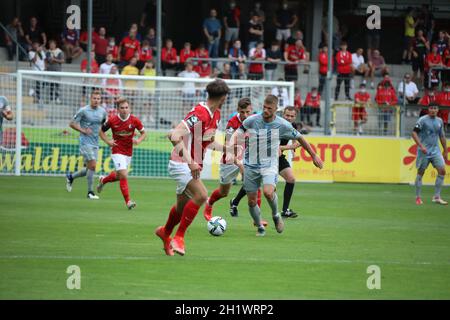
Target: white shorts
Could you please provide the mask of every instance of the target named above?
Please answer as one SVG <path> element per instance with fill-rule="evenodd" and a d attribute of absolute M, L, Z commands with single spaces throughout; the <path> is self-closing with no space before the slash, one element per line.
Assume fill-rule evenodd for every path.
<path fill-rule="evenodd" d="M 184 193 L 189 182 L 193 179 L 191 171 L 187 163 L 175 162 L 177 161 L 170 160 L 168 166 L 168 170 L 169 176 L 177 182 L 176 195 L 180 195 Z"/>
<path fill-rule="evenodd" d="M 123 170 L 127 170 L 131 162 L 132 157 L 121 154 L 113 154 L 112 153 L 111 158 L 114 164 L 115 168 L 116 171 Z"/>
<path fill-rule="evenodd" d="M 277 27 L 276 32 L 276 40 L 280 41 L 282 40 L 286 40 L 290 38 L 291 34 L 291 30 L 289 29 L 278 29 Z"/>
<path fill-rule="evenodd" d="M 225 185 L 230 184 L 232 183 L 234 179 L 236 179 L 240 171 L 238 166 L 234 164 L 220 164 L 220 184 Z"/>
<path fill-rule="evenodd" d="M 256 169 L 245 166 L 244 171 L 244 190 L 247 192 L 256 192 L 261 185 L 261 181 L 265 185 L 272 185 L 276 187 L 278 180 L 278 166 L 272 166 L 268 168 L 260 168 Z"/>

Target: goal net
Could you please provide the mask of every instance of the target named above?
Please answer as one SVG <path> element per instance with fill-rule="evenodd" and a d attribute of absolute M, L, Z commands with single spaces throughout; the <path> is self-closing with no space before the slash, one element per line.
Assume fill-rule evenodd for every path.
<path fill-rule="evenodd" d="M 129 175 L 145 177 L 167 177 L 167 165 L 172 147 L 166 136 L 170 129 L 181 121 L 189 110 L 199 102 L 207 99 L 205 87 L 213 79 L 191 79 L 172 77 L 155 77 L 89 74 L 80 73 L 21 71 L 15 76 L 2 77 L 8 86 L 2 86 L 0 95 L 5 95 L 9 99 L 16 118 L 4 126 L 4 132 L 10 130 L 9 135 L 3 142 L 1 154 L 0 173 L 22 175 L 61 175 L 81 169 L 85 165 L 79 151 L 79 133 L 69 128 L 69 123 L 79 108 L 88 104 L 91 92 L 96 88 L 102 91 L 102 105 L 110 114 L 115 112 L 114 100 L 118 96 L 127 98 L 130 103 L 132 112 L 142 120 L 148 134 L 147 140 L 135 148 Z M 237 108 L 237 101 L 243 97 L 250 97 L 255 111 L 261 111 L 265 96 L 273 92 L 279 92 L 281 97 L 279 108 L 293 103 L 294 86 L 292 82 L 277 82 L 234 80 L 226 80 L 231 90 L 222 109 L 222 120 L 219 127 L 219 133 L 224 130 L 227 122 Z M 105 174 L 114 169 L 110 156 L 110 149 L 101 140 L 96 170 L 96 174 Z"/>

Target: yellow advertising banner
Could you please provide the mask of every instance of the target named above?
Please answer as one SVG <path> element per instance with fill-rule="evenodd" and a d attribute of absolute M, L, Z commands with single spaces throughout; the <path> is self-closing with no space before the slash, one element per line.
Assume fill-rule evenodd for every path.
<path fill-rule="evenodd" d="M 307 136 L 308 141 L 319 156 L 323 159 L 325 164 L 322 170 L 317 169 L 306 151 L 302 148 L 297 149 L 291 158 L 292 167 L 297 181 L 332 182 L 392 183 L 414 183 L 416 172 L 416 163 L 417 147 L 412 139 L 388 138 L 348 137 L 329 137 Z M 423 180 L 424 184 L 433 184 L 436 177 L 436 172 L 430 163 Z M 215 180 L 219 178 L 218 161 L 213 161 L 212 176 Z M 450 162 L 447 158 L 446 163 L 447 174 L 445 180 L 447 186 L 450 182 Z M 218 160 L 220 156 L 217 154 L 213 157 Z M 450 152 L 450 141 L 447 141 L 448 147 Z"/>

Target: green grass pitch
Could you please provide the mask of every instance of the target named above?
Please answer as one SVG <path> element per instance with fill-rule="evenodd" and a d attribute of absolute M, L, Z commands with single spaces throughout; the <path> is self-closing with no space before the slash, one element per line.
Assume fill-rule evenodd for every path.
<path fill-rule="evenodd" d="M 450 207 L 431 205 L 432 187 L 423 187 L 425 205 L 419 207 L 414 204 L 414 188 L 403 185 L 338 184 L 297 184 L 291 207 L 300 213 L 300 218 L 287 220 L 284 234 L 277 234 L 271 223 L 264 238 L 256 237 L 245 202 L 240 204 L 240 216 L 234 219 L 228 215 L 228 199 L 217 204 L 214 215 L 223 215 L 229 224 L 224 237 L 209 236 L 201 211 L 188 231 L 186 239 L 186 256 L 166 257 L 163 252 L 161 241 L 153 233 L 155 228 L 165 222 L 170 207 L 174 201 L 175 183 L 170 180 L 130 179 L 131 195 L 139 205 L 133 212 L 126 209 L 117 184 L 106 186 L 99 202 L 85 199 L 86 179 L 76 180 L 72 194 L 65 191 L 64 178 L 38 177 L 0 177 L 0 299 L 450 299 Z M 81 290 L 70 290 L 66 288 L 67 268 L 72 264 L 81 268 Z M 369 275 L 366 268 L 375 264 L 381 269 L 381 290 L 369 290 L 366 285 Z M 263 198 L 263 215 L 270 221 L 268 207 Z M 209 192 L 216 186 L 217 182 L 207 181 Z M 283 183 L 279 183 L 279 198 L 282 203 Z M 449 198 L 448 189 L 444 189 L 443 198 Z M 231 193 L 236 194 L 239 186 L 234 186 Z"/>

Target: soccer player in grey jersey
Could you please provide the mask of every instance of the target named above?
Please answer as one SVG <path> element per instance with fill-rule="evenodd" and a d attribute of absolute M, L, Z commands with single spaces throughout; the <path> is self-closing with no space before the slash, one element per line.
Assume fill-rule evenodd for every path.
<path fill-rule="evenodd" d="M 415 126 L 412 133 L 412 137 L 418 147 L 416 160 L 417 174 L 415 182 L 416 192 L 416 204 L 419 205 L 423 204 L 421 197 L 422 177 L 430 162 L 436 169 L 438 173 L 435 184 L 435 193 L 432 202 L 443 205 L 447 205 L 449 203 L 441 198 L 441 191 L 446 173 L 445 168 L 445 163 L 444 159 L 447 159 L 448 153 L 444 129 L 444 125 L 442 119 L 437 116 L 438 110 L 438 105 L 433 103 L 428 106 L 428 115 L 420 117 Z M 443 152 L 441 154 L 439 147 L 439 140 L 443 148 Z"/>
<path fill-rule="evenodd" d="M 10 107 L 8 99 L 4 96 L 0 96 L 0 147 L 2 144 L 2 134 L 3 118 L 5 118 L 7 120 L 12 120 L 13 118 L 13 114 Z"/>
<path fill-rule="evenodd" d="M 79 171 L 72 174 L 67 174 L 66 179 L 66 187 L 68 192 L 71 192 L 73 182 L 76 178 L 87 176 L 88 188 L 88 199 L 96 200 L 100 198 L 93 192 L 93 182 L 99 146 L 99 132 L 102 125 L 107 120 L 107 113 L 104 108 L 100 106 L 101 100 L 101 92 L 96 90 L 91 93 L 90 104 L 80 108 L 69 125 L 73 129 L 80 132 L 80 152 L 84 159 L 86 167 Z"/>
<path fill-rule="evenodd" d="M 250 213 L 258 229 L 257 236 L 265 236 L 265 229 L 261 222 L 260 213 L 260 209 L 257 205 L 257 191 L 262 181 L 264 195 L 271 207 L 273 220 L 278 234 L 284 230 L 284 223 L 278 212 L 276 188 L 278 173 L 279 149 L 281 139 L 297 140 L 306 150 L 311 156 L 315 166 L 319 168 L 323 168 L 323 163 L 319 156 L 317 156 L 309 144 L 299 132 L 286 120 L 276 115 L 278 103 L 278 98 L 273 95 L 268 95 L 264 101 L 263 114 L 254 115 L 247 118 L 233 136 L 230 142 L 231 146 L 236 144 L 240 138 L 246 135 L 245 140 L 246 146 L 244 160 L 244 187 L 247 193 Z"/>

